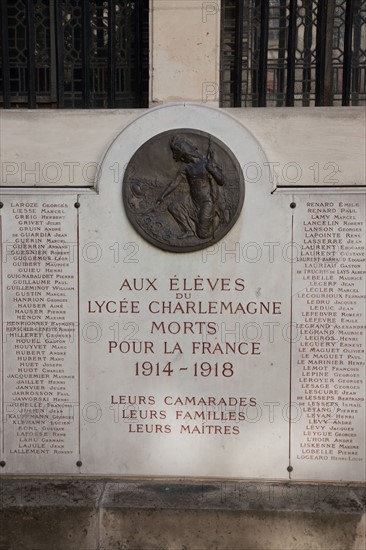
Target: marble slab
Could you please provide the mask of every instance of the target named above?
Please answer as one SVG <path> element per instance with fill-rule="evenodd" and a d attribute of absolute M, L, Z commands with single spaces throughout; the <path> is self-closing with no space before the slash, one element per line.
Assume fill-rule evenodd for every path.
<path fill-rule="evenodd" d="M 23 194 L 3 193 L 0 207 L 1 283 L 1 411 L 0 474 L 42 474 L 142 476 L 233 479 L 363 481 L 365 469 L 365 374 L 364 337 L 365 211 L 364 196 L 354 191 L 341 189 L 281 192 L 272 187 L 267 156 L 253 135 L 237 120 L 222 111 L 184 104 L 152 110 L 128 124 L 108 149 L 102 161 L 95 192 L 83 193 L 58 190 L 53 194 L 29 189 Z M 212 136 L 227 147 L 241 168 L 246 188 L 242 211 L 223 239 L 193 252 L 178 252 L 159 249 L 147 240 L 130 224 L 122 198 L 125 169 L 139 148 L 159 133 L 188 128 Z M 169 213 L 169 201 L 162 205 Z"/>

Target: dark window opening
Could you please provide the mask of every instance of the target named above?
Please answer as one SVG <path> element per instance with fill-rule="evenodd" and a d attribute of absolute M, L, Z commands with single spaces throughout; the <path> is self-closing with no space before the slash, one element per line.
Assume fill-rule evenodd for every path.
<path fill-rule="evenodd" d="M 0 75 L 1 103 L 4 108 L 131 108 L 148 106 L 148 0 L 0 0 L 1 32 Z"/>
<path fill-rule="evenodd" d="M 222 0 L 221 65 L 221 107 L 255 106 L 277 106 L 366 105 L 366 1 L 359 0 Z"/>

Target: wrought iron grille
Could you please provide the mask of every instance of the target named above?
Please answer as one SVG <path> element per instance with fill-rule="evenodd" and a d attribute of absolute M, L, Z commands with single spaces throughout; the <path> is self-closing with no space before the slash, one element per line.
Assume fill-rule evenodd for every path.
<path fill-rule="evenodd" d="M 25 107 L 30 108 L 42 107 L 75 108 L 109 108 L 142 107 L 148 105 L 148 0 L 0 0 L 1 29 L 2 33 L 1 48 L 0 82 L 2 93 L 0 101 L 5 108 Z"/>
<path fill-rule="evenodd" d="M 366 105 L 366 0 L 222 0 L 221 67 L 221 106 L 227 107 L 250 106 L 279 106 Z"/>

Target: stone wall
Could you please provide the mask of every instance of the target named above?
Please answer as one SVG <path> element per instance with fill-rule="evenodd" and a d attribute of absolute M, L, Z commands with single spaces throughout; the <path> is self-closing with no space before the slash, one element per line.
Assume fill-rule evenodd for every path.
<path fill-rule="evenodd" d="M 362 550 L 365 546 L 365 489 L 359 486 L 262 483 L 172 480 L 124 480 L 26 479 L 1 476 L 0 550 L 59 550 L 155 549 L 164 550 L 258 550 L 303 549 Z M 15 188 L 41 186 L 50 187 L 95 187 L 98 168 L 107 149 L 123 128 L 142 114 L 144 110 L 79 111 L 26 110 L 0 112 L 1 185 Z M 277 186 L 358 186 L 365 184 L 365 124 L 364 107 L 356 108 L 228 109 L 228 113 L 240 121 L 260 143 L 269 161 L 268 177 L 274 190 Z M 219 100 L 220 1 L 204 2 L 196 0 L 151 0 L 150 21 L 150 101 L 152 106 L 180 102 L 201 103 L 216 107 Z M 256 178 L 256 166 L 243 167 L 247 179 Z"/>
<path fill-rule="evenodd" d="M 18 479 L 1 482 L 1 515 L 0 550 L 113 550 L 118 549 L 133 550 L 363 550 L 365 546 L 365 491 L 358 486 L 332 487 L 322 485 L 265 483 L 226 482 L 170 480 L 125 480 L 47 481 Z"/>
<path fill-rule="evenodd" d="M 60 187 L 68 186 L 89 187 L 94 185 L 96 171 L 108 147 L 124 128 L 146 111 L 142 110 L 78 110 L 64 111 L 39 110 L 31 111 L 14 110 L 0 112 L 1 166 L 1 185 L 16 187 L 37 186 Z M 249 130 L 260 144 L 268 159 L 268 178 L 273 186 L 348 186 L 364 185 L 364 154 L 366 146 L 364 108 L 355 108 L 229 109 L 225 111 L 238 120 Z M 243 167 L 245 180 L 255 180 L 257 176 L 256 167 L 249 164 Z M 215 108 L 211 116 L 215 117 Z"/>

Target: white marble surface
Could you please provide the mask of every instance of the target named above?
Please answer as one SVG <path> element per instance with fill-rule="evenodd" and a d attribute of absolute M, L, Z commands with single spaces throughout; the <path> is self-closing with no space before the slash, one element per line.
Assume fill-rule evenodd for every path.
<path fill-rule="evenodd" d="M 68 204 L 62 227 L 71 243 L 68 266 L 60 269 L 79 283 L 68 294 L 67 316 L 77 327 L 77 340 L 68 343 L 63 366 L 75 377 L 67 381 L 70 401 L 75 404 L 75 422 L 71 429 L 69 423 L 64 455 L 19 457 L 9 452 L 19 441 L 13 427 L 4 422 L 1 473 L 156 476 L 361 481 L 364 470 L 364 400 L 364 355 L 358 352 L 359 336 L 350 334 L 355 350 L 341 349 L 343 363 L 355 361 L 360 382 L 356 394 L 359 412 L 351 414 L 352 441 L 341 444 L 358 446 L 356 462 L 339 453 L 335 461 L 297 458 L 310 453 L 319 456 L 322 442 L 342 449 L 333 432 L 330 441 L 319 441 L 315 438 L 330 438 L 308 415 L 308 390 L 315 391 L 312 407 L 318 407 L 323 395 L 313 384 L 345 384 L 344 370 L 334 382 L 303 380 L 310 364 L 307 341 L 296 338 L 304 323 L 318 325 L 318 319 L 306 294 L 309 285 L 321 283 L 322 300 L 327 300 L 327 280 L 340 286 L 340 268 L 339 263 L 361 264 L 364 253 L 364 204 L 361 196 L 337 189 L 310 194 L 272 192 L 275 184 L 268 175 L 267 145 L 275 139 L 271 131 L 266 133 L 260 143 L 250 130 L 257 124 L 249 111 L 246 127 L 234 115 L 206 107 L 184 104 L 151 110 L 131 119 L 120 134 L 116 129 L 123 119 L 102 115 L 103 133 L 93 144 L 94 156 L 107 134 L 116 136 L 103 157 L 95 186 L 97 192 L 75 195 L 64 187 L 65 195 L 40 196 L 40 190 L 16 196 L 16 200 Z M 125 167 L 137 149 L 155 134 L 177 128 L 191 128 L 208 132 L 226 144 L 237 158 L 246 179 L 244 207 L 238 221 L 222 241 L 202 251 L 178 254 L 162 251 L 142 239 L 128 222 L 123 206 L 122 184 Z M 15 301 L 5 286 L 7 276 L 19 268 L 3 261 L 19 224 L 10 208 L 15 196 L 6 194 L 2 199 L 2 317 L 3 327 L 12 318 Z M 14 346 L 2 332 L 2 412 L 11 401 L 13 388 L 6 376 L 19 367 Z M 361 299 L 354 304 L 338 304 L 334 324 L 347 325 L 344 313 L 357 315 L 357 324 L 364 324 L 361 307 L 362 280 L 351 280 Z M 330 239 L 336 239 L 341 254 L 333 267 L 320 267 Z M 308 240 L 322 248 L 315 262 L 298 256 Z M 79 120 L 69 113 L 54 117 L 59 122 L 69 115 L 72 125 Z M 318 231 L 338 233 L 342 236 L 324 236 Z M 283 132 L 287 115 L 279 114 Z M 314 364 L 320 359 L 314 350 L 310 359 Z M 345 220 L 358 223 L 348 231 Z M 227 344 L 237 348 L 224 354 Z M 339 366 L 327 363 L 326 370 Z M 319 325 L 309 328 L 320 333 Z M 349 173 L 342 172 L 348 184 Z M 86 129 L 79 128 L 79 139 Z M 114 121 L 107 132 L 108 120 Z M 336 219 L 340 215 L 356 217 Z"/>
<path fill-rule="evenodd" d="M 82 422 L 83 473 L 103 472 L 108 474 L 286 478 L 288 462 L 288 423 L 281 412 L 288 402 L 289 345 L 281 336 L 289 317 L 290 293 L 290 264 L 283 257 L 282 251 L 289 239 L 291 216 L 288 197 L 272 195 L 270 186 L 264 177 L 247 184 L 243 210 L 236 224 L 226 237 L 212 248 L 192 253 L 175 254 L 157 249 L 142 239 L 129 224 L 123 209 L 122 196 L 123 169 L 117 181 L 110 167 L 125 166 L 138 147 L 155 134 L 170 129 L 187 127 L 206 131 L 227 144 L 242 166 L 249 162 L 262 166 L 266 158 L 260 146 L 249 132 L 233 118 L 222 112 L 199 107 L 181 106 L 153 111 L 138 119 L 124 130 L 107 151 L 98 184 L 99 196 L 81 197 L 80 220 L 81 243 L 95 242 L 101 259 L 95 262 L 81 261 L 81 279 L 89 282 L 81 288 L 81 325 L 89 328 L 98 341 L 82 343 L 82 401 L 97 402 L 100 417 L 97 422 Z M 239 304 L 270 302 L 272 314 L 162 313 L 163 302 L 186 304 L 187 300 L 206 308 L 208 302 Z M 217 343 L 225 347 L 225 338 L 230 342 L 252 341 L 247 348 L 256 354 L 202 354 L 199 347 L 205 337 L 212 350 Z M 145 361 L 165 365 L 169 360 L 174 371 L 170 376 L 135 376 L 135 363 Z M 138 416 L 148 414 L 148 419 L 130 421 L 122 418 L 132 408 L 123 404 L 129 395 L 145 398 L 147 404 L 134 407 Z M 219 376 L 194 376 L 194 364 L 203 362 L 218 363 Z M 233 414 L 233 421 L 193 420 L 195 413 L 209 412 L 221 415 Z M 115 310 L 115 302 L 126 301 L 126 313 L 106 313 L 104 304 L 100 314 L 96 302 L 113 302 L 108 309 Z M 118 350 L 121 341 L 131 342 L 128 337 L 135 339 L 136 350 L 142 346 L 142 353 L 124 353 Z M 143 291 L 129 291 L 126 281 L 132 286 L 134 278 L 140 284 L 141 279 L 154 281 L 155 290 L 147 283 Z M 208 424 L 219 426 L 227 434 L 199 433 Z M 222 363 L 233 363 L 233 377 L 222 376 Z M 176 399 L 195 398 L 196 405 L 171 405 Z M 194 280 L 203 280 L 205 290 L 189 291 Z M 257 406 L 238 406 L 241 398 L 251 399 Z M 199 322 L 214 334 L 200 335 Z M 184 322 L 192 322 L 194 334 L 187 327 L 184 335 Z M 110 341 L 116 341 L 119 345 L 108 351 Z M 182 432 L 182 425 L 189 426 L 192 433 Z M 247 415 L 247 421 L 239 421 L 239 413 Z M 212 405 L 203 406 L 200 397 L 208 404 L 210 396 Z M 151 430 L 162 429 L 163 433 L 146 433 Z M 193 355 L 192 341 L 198 342 Z M 158 419 L 149 418 L 155 411 Z M 218 403 L 222 397 L 227 405 Z M 184 296 L 177 300 L 177 292 Z"/>
<path fill-rule="evenodd" d="M 365 397 L 365 275 L 366 271 L 365 240 L 365 194 L 351 194 L 342 189 L 337 194 L 326 193 L 294 195 L 293 200 L 297 205 L 294 211 L 294 227 L 295 259 L 293 273 L 293 317 L 294 327 L 292 352 L 292 399 L 294 406 L 294 419 L 291 425 L 291 453 L 294 479 L 365 481 L 365 426 L 366 420 Z"/>
<path fill-rule="evenodd" d="M 79 456 L 78 404 L 79 400 L 78 353 L 79 344 L 78 331 L 77 211 L 74 205 L 77 196 L 30 194 L 3 197 L 3 207 L 0 211 L 1 254 L 2 260 L 0 268 L 1 290 L 0 303 L 2 330 L 0 346 L 1 394 L 1 459 L 6 463 L 1 473 L 31 474 L 38 473 L 66 473 L 74 470 Z"/>

